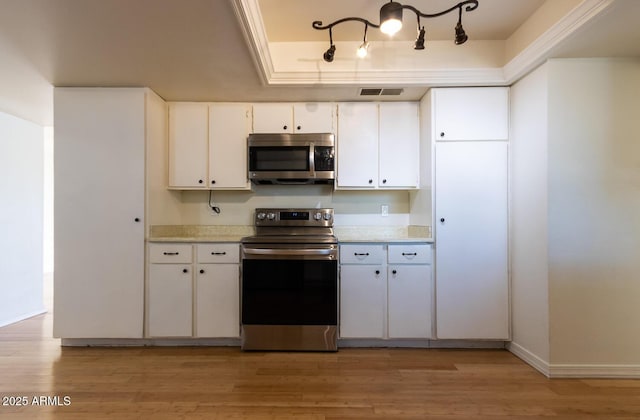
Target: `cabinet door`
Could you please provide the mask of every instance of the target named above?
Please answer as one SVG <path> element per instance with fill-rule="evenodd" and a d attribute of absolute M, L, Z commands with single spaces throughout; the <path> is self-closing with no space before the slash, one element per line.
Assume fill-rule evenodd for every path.
<path fill-rule="evenodd" d="M 388 267 L 388 338 L 431 338 L 432 279 L 430 265 L 393 265 Z"/>
<path fill-rule="evenodd" d="M 239 264 L 200 264 L 197 269 L 196 278 L 196 337 L 239 337 L 240 331 L 239 304 L 240 299 L 239 292 Z"/>
<path fill-rule="evenodd" d="M 508 110 L 509 106 L 508 95 L 509 90 L 505 87 L 473 87 L 471 88 L 442 88 L 433 90 L 433 105 L 435 113 L 435 126 L 434 130 L 436 140 L 508 140 Z"/>
<path fill-rule="evenodd" d="M 247 157 L 247 139 L 250 129 L 250 104 L 212 104 L 209 108 L 209 175 L 208 184 L 211 189 L 250 189 L 250 184 L 248 180 Z"/>
<path fill-rule="evenodd" d="M 294 133 L 293 120 L 293 109 L 291 104 L 285 103 L 266 103 L 262 104 L 253 104 L 253 133 Z"/>
<path fill-rule="evenodd" d="M 345 338 L 383 338 L 385 333 L 386 309 L 386 273 L 383 266 L 359 265 L 342 265 L 341 269 L 340 302 L 340 337 Z"/>
<path fill-rule="evenodd" d="M 148 317 L 148 337 L 192 337 L 192 280 L 191 265 L 175 264 L 149 264 L 147 311 Z"/>
<path fill-rule="evenodd" d="M 380 103 L 379 108 L 379 171 L 378 186 L 388 188 L 417 188 L 419 180 L 419 119 L 417 103 L 398 102 L 394 103 Z"/>
<path fill-rule="evenodd" d="M 337 167 L 337 188 L 373 188 L 377 185 L 378 173 L 378 105 L 373 103 L 344 103 L 338 105 Z"/>
<path fill-rule="evenodd" d="M 131 88 L 56 88 L 54 92 L 55 122 L 55 231 L 54 336 L 66 338 L 141 338 L 143 333 L 144 297 L 144 223 L 145 151 L 145 89 Z"/>
<path fill-rule="evenodd" d="M 435 169 L 435 212 L 437 338 L 464 339 L 509 339 L 509 314 L 507 260 L 508 187 L 507 182 L 507 142 L 441 142 L 436 144 Z"/>
<path fill-rule="evenodd" d="M 208 144 L 209 140 L 208 129 L 208 105 L 204 103 L 170 103 L 169 108 L 169 186 L 177 188 L 207 188 L 208 163 Z"/>
<path fill-rule="evenodd" d="M 294 132 L 299 133 L 334 133 L 335 105 L 328 103 L 302 103 L 300 104 L 294 104 Z"/>

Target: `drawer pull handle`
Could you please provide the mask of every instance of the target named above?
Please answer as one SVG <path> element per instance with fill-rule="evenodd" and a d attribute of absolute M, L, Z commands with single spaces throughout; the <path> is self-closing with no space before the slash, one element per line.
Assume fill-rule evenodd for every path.
<path fill-rule="evenodd" d="M 211 255 L 226 255 L 226 252 L 211 252 Z"/>
<path fill-rule="evenodd" d="M 402 255 L 405 256 L 417 256 L 417 253 L 416 252 L 412 253 L 404 253 L 403 251 Z"/>
<path fill-rule="evenodd" d="M 368 256 L 371 254 L 367 253 L 354 253 L 354 256 Z"/>
<path fill-rule="evenodd" d="M 163 252 L 163 254 L 168 256 L 179 255 L 179 252 Z"/>

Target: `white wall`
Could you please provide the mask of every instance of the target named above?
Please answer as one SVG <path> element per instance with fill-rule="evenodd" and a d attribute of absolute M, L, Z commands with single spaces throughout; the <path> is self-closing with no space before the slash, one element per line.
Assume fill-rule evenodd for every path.
<path fill-rule="evenodd" d="M 43 303 L 43 134 L 43 128 L 35 124 L 7 114 L 0 112 L 0 195 L 3 199 L 0 204 L 0 326 L 14 322 L 45 311 Z"/>
<path fill-rule="evenodd" d="M 549 61 L 549 104 L 548 183 L 550 318 L 550 356 L 552 364 L 605 365 L 640 365 L 640 245 L 640 60 L 573 59 Z"/>
<path fill-rule="evenodd" d="M 511 267 L 512 317 L 512 346 L 528 353 L 529 358 L 540 361 L 544 365 L 549 363 L 549 328 L 547 222 L 547 111 L 548 107 L 547 82 L 547 65 L 543 65 L 512 87 L 510 100 L 511 156 L 510 162 L 511 196 L 510 226 L 511 234 L 510 253 Z"/>

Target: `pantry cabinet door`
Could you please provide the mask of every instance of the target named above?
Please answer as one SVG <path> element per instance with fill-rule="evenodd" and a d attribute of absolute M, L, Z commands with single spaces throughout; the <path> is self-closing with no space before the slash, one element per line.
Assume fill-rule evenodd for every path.
<path fill-rule="evenodd" d="M 437 337 L 445 339 L 509 339 L 509 296 L 507 263 L 508 241 L 508 147 L 507 142 L 438 142 L 435 151 L 435 219 Z"/>

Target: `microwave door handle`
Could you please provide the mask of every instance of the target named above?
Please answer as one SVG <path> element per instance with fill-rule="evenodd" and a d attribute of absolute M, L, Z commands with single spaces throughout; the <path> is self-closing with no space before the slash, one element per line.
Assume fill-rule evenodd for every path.
<path fill-rule="evenodd" d="M 316 177 L 315 172 L 315 146 L 313 142 L 309 143 L 309 169 L 311 179 Z"/>

